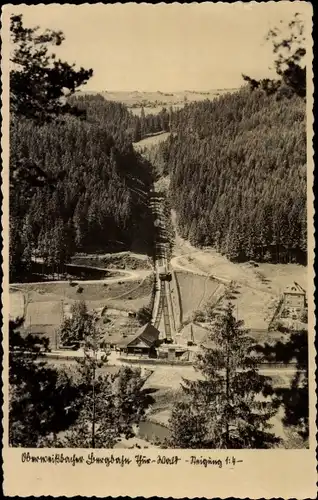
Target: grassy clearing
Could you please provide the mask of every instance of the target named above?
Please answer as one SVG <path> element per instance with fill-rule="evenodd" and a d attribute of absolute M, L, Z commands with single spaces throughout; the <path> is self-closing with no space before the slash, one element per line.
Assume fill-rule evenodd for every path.
<path fill-rule="evenodd" d="M 306 267 L 294 264 L 259 264 L 256 268 L 246 263 L 240 264 L 231 262 L 225 257 L 210 248 L 203 251 L 197 250 L 192 250 L 191 255 L 184 255 L 178 259 L 178 264 L 194 272 L 202 272 L 213 275 L 218 278 L 236 282 L 237 294 L 232 300 L 236 307 L 236 312 L 239 318 L 243 319 L 247 328 L 263 329 L 267 328 L 280 296 L 286 286 L 295 281 L 306 289 L 308 271 Z M 193 291 L 194 302 L 197 301 L 201 291 Z M 190 308 L 190 296 L 187 300 Z M 198 288 L 203 289 L 198 283 Z"/>
<path fill-rule="evenodd" d="M 250 288 L 243 285 L 240 288 L 240 292 L 232 302 L 235 306 L 235 312 L 238 319 L 242 319 L 246 328 L 253 329 L 267 329 L 278 301 L 276 296 L 265 292 Z"/>
<path fill-rule="evenodd" d="M 35 335 L 40 338 L 44 338 L 49 340 L 49 344 L 52 349 L 56 349 L 58 346 L 58 332 L 59 324 L 47 324 L 33 325 L 29 326 L 29 324 L 25 323 L 24 327 L 21 331 L 22 335 L 25 334 L 30 334 Z"/>
<path fill-rule="evenodd" d="M 207 329 L 196 324 L 192 323 L 189 323 L 183 327 L 179 333 L 178 338 L 178 342 L 182 345 L 187 345 L 187 342 L 192 341 L 192 332 L 195 344 L 198 345 L 202 344 L 206 339 L 209 332 Z"/>
<path fill-rule="evenodd" d="M 117 317 L 111 316 L 113 317 L 107 317 L 109 321 L 105 322 L 103 317 L 98 323 L 98 327 L 104 336 L 104 341 L 110 344 L 117 344 L 125 340 L 125 338 L 134 336 L 140 326 L 137 320 L 134 318 L 117 316 Z"/>
<path fill-rule="evenodd" d="M 24 316 L 25 301 L 25 297 L 23 293 L 18 291 L 13 291 L 10 293 L 9 316 L 11 320 L 13 320 L 17 318 L 20 318 Z"/>
<path fill-rule="evenodd" d="M 182 271 L 178 271 L 175 273 L 178 283 L 181 297 L 182 311 L 182 320 L 185 321 L 189 318 L 194 311 L 203 307 L 205 303 L 211 301 L 213 296 L 219 285 L 219 284 L 216 280 L 212 280 L 203 276 L 199 276 L 194 274 L 188 273 Z"/>
<path fill-rule="evenodd" d="M 183 366 L 156 365 L 155 365 L 154 366 L 152 375 L 148 378 L 146 383 L 146 387 L 157 388 L 159 389 L 164 388 L 168 388 L 174 390 L 180 389 L 180 385 L 183 378 L 194 380 L 198 379 L 198 374 L 193 367 L 189 365 Z"/>
<path fill-rule="evenodd" d="M 68 300 L 72 301 L 77 300 L 83 300 L 89 302 L 94 301 L 97 305 L 98 301 L 103 306 L 106 299 L 116 299 L 122 297 L 135 299 L 147 295 L 151 292 L 152 282 L 151 278 L 147 278 L 142 284 L 142 280 L 120 281 L 119 277 L 119 281 L 111 284 L 102 283 L 81 283 L 82 293 L 77 293 L 77 286 L 72 286 L 68 283 L 55 283 L 27 284 L 20 286 L 21 292 L 23 293 L 27 292 L 29 302 L 40 302 Z"/>
<path fill-rule="evenodd" d="M 147 137 L 138 142 L 133 144 L 135 150 L 138 151 L 142 149 L 151 147 L 156 145 L 166 140 L 167 140 L 170 135 L 170 132 L 164 132 L 166 133 L 162 133 Z"/>
<path fill-rule="evenodd" d="M 58 326 L 62 322 L 63 316 L 63 312 L 62 305 L 61 301 L 53 302 L 49 301 L 47 302 L 32 302 L 27 305 L 25 320 L 25 326 L 27 327 L 30 325 L 54 325 Z"/>
<path fill-rule="evenodd" d="M 263 263 L 258 266 L 260 267 L 254 269 L 254 275 L 258 271 L 270 282 L 270 286 L 274 293 L 281 294 L 285 288 L 289 285 L 294 281 L 298 282 L 306 291 L 308 287 L 308 269 L 307 267 L 295 264 L 269 264 Z"/>
<path fill-rule="evenodd" d="M 10 293 L 10 303 L 12 299 L 11 313 L 23 313 L 22 304 L 24 294 L 27 298 L 27 304 L 25 310 L 25 329 L 34 331 L 37 334 L 42 334 L 48 337 L 55 346 L 55 332 L 60 325 L 63 319 L 63 314 L 69 310 L 71 304 L 76 300 L 85 300 L 89 310 L 100 309 L 106 305 L 113 308 L 126 311 L 137 311 L 140 307 L 149 305 L 152 288 L 152 278 L 147 278 L 144 282 L 136 281 L 117 283 L 105 286 L 103 283 L 83 284 L 83 293 L 76 293 L 76 288 L 71 286 L 67 283 L 47 283 L 38 285 L 32 284 L 28 284 L 21 286 L 21 292 Z M 119 316 L 113 319 L 113 326 L 112 331 L 119 330 L 123 333 L 135 332 L 134 326 L 131 318 L 123 318 Z M 112 300 L 112 297 L 117 297 L 117 299 Z"/>

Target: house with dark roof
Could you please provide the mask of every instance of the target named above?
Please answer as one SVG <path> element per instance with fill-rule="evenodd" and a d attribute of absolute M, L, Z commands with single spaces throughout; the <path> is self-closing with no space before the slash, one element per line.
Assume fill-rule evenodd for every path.
<path fill-rule="evenodd" d="M 124 339 L 118 346 L 122 352 L 127 354 L 138 355 L 143 355 L 149 357 L 156 357 L 156 347 L 158 346 L 159 338 L 159 330 L 152 325 L 153 324 L 148 323 L 140 328 L 134 336 Z"/>

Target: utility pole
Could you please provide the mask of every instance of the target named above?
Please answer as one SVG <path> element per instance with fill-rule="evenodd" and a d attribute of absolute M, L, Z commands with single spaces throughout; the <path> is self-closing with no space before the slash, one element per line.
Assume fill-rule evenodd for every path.
<path fill-rule="evenodd" d="M 191 340 L 194 345 L 194 337 L 193 330 L 193 326 L 191 323 Z"/>
<path fill-rule="evenodd" d="M 94 324 L 92 344 L 93 350 L 93 370 L 92 391 L 93 402 L 92 415 L 92 448 L 95 448 L 95 427 L 96 413 L 95 386 L 96 372 L 97 356 L 98 344 L 97 342 L 95 325 Z"/>
<path fill-rule="evenodd" d="M 96 411 L 95 392 L 95 379 L 96 363 L 96 359 L 94 359 L 93 366 L 93 386 L 92 390 L 93 402 L 93 407 L 92 426 L 92 448 L 95 448 L 95 427 Z M 96 352 L 95 351 L 94 356 L 96 356 Z"/>
<path fill-rule="evenodd" d="M 229 361 L 229 327 L 227 324 L 226 329 L 226 335 L 227 333 L 226 342 L 226 403 L 229 404 L 230 388 L 229 386 L 230 384 Z M 229 445 L 229 420 L 227 415 L 226 420 L 225 430 L 226 438 L 226 447 L 230 446 Z"/>

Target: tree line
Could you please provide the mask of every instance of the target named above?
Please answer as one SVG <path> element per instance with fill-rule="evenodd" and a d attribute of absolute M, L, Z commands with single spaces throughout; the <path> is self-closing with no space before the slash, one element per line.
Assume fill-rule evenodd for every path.
<path fill-rule="evenodd" d="M 120 241 L 125 245 L 131 244 L 137 223 L 147 216 L 145 196 L 154 179 L 148 162 L 134 153 L 131 142 L 137 138 L 124 106 L 86 99 L 63 100 L 65 87 L 71 95 L 92 75 L 91 70 L 79 70 L 48 55 L 47 45 L 64 41 L 61 33 L 47 32 L 43 34 L 23 26 L 22 16 L 12 16 L 11 32 L 15 48 L 12 60 L 14 67 L 10 76 L 11 87 L 10 216 L 10 266 L 12 275 L 25 272 L 36 254 L 53 267 L 63 266 L 75 249 L 86 249 Z M 278 261 L 298 259 L 305 250 L 305 208 L 306 162 L 303 94 L 294 93 L 284 97 L 257 89 L 252 92 L 244 90 L 216 101 L 188 105 L 170 118 L 171 139 L 160 148 L 164 164 L 163 172 L 169 172 L 180 231 L 196 244 L 213 244 L 232 258 L 241 259 L 251 257 Z M 171 436 L 167 446 L 181 448 L 265 448 L 280 445 L 272 430 L 270 421 L 282 403 L 285 408 L 285 423 L 297 429 L 304 440 L 308 439 L 308 360 L 306 332 L 298 332 L 284 345 L 256 348 L 241 322 L 234 318 L 232 305 L 216 316 L 211 311 L 209 344 L 203 347 L 196 364 L 201 376 L 196 382 L 184 381 L 182 401 L 174 405 L 170 422 Z M 104 368 L 107 358 L 98 356 L 102 339 L 94 318 L 83 304 L 73 309 L 74 316 L 62 324 L 60 334 L 64 343 L 83 342 L 84 355 L 73 368 L 59 369 L 48 363 L 42 355 L 49 347 L 44 339 L 24 335 L 21 321 L 9 323 L 9 441 L 12 446 L 112 447 L 123 438 L 131 437 L 153 399 L 139 371 L 123 368 L 113 373 Z M 277 360 L 289 359 L 297 354 L 297 369 L 290 391 L 274 391 L 270 378 L 260 375 L 257 366 L 257 355 Z"/>
<path fill-rule="evenodd" d="M 78 95 L 76 90 L 92 76 L 92 70 L 75 70 L 74 66 L 62 61 L 57 61 L 56 56 L 50 52 L 50 47 L 61 44 L 64 39 L 63 33 L 47 30 L 40 34 L 37 28 L 24 28 L 22 16 L 11 16 L 11 36 L 14 48 L 11 60 L 13 68 L 10 75 L 10 279 L 16 279 L 27 274 L 32 266 L 32 259 L 39 258 L 50 271 L 60 274 L 75 251 L 86 251 L 128 249 L 143 233 L 142 250 L 151 252 L 150 214 L 147 201 L 148 192 L 154 178 L 151 164 L 133 150 L 132 142 L 140 139 L 146 135 L 168 129 L 169 115 L 165 109 L 156 116 L 145 116 L 143 109 L 140 117 L 135 116 L 121 103 L 107 102 L 102 96 Z"/>
<path fill-rule="evenodd" d="M 173 115 L 171 122 L 172 133 L 169 141 L 159 146 L 153 155 L 165 174 L 171 174 L 171 197 L 178 216 L 179 231 L 194 244 L 199 246 L 212 245 L 231 259 L 242 261 L 250 259 L 274 262 L 296 262 L 305 264 L 307 259 L 307 211 L 306 196 L 307 190 L 306 167 L 306 105 L 305 24 L 297 13 L 284 30 L 283 23 L 267 32 L 266 40 L 272 44 L 277 78 L 257 80 L 246 75 L 241 76 L 249 84 L 233 94 L 225 95 L 212 102 L 208 101 L 187 104 L 183 109 Z"/>
<path fill-rule="evenodd" d="M 129 249 L 134 239 L 138 236 L 139 226 L 148 215 L 147 194 L 152 181 L 152 174 L 148 164 L 143 158 L 135 153 L 131 145 L 123 134 L 123 142 L 112 137 L 103 123 L 83 121 L 70 117 L 64 118 L 64 123 L 46 124 L 39 126 L 31 121 L 12 117 L 11 125 L 10 171 L 13 175 L 14 170 L 12 166 L 21 163 L 31 162 L 40 167 L 47 175 L 55 178 L 54 190 L 48 185 L 31 187 L 27 179 L 20 179 L 18 183 L 13 184 L 10 193 L 10 267 L 12 276 L 18 275 L 21 270 L 27 270 L 31 263 L 31 255 L 41 257 L 49 266 L 62 267 L 75 250 L 94 250 L 109 248 Z M 108 120 L 113 121 L 110 114 Z"/>
<path fill-rule="evenodd" d="M 175 115 L 173 132 L 168 141 L 159 146 L 165 165 L 162 171 L 170 173 L 172 200 L 178 216 L 178 227 L 182 236 L 199 246 L 211 245 L 234 260 L 252 259 L 275 262 L 305 262 L 307 247 L 306 186 L 306 118 L 304 101 L 297 95 L 281 99 L 260 90 L 251 91 L 243 88 L 236 93 L 225 95 L 216 100 L 189 104 Z"/>
<path fill-rule="evenodd" d="M 116 139 L 120 140 L 123 133 L 130 142 L 137 142 L 149 135 L 169 131 L 171 123 L 171 117 L 174 112 L 171 106 L 168 111 L 164 106 L 158 114 L 149 113 L 145 114 L 144 108 L 141 107 L 140 115 L 137 115 L 128 110 L 127 106 L 118 102 L 107 101 L 101 94 L 92 95 L 78 92 L 69 99 L 69 102 L 73 107 L 85 113 L 86 119 L 106 123 L 110 134 Z"/>

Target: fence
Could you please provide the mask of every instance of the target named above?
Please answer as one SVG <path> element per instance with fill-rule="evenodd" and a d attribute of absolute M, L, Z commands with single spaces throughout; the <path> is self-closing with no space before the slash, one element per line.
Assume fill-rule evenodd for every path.
<path fill-rule="evenodd" d="M 275 322 L 277 318 L 281 313 L 284 302 L 284 300 L 283 295 L 279 300 L 278 304 L 276 308 L 268 326 L 268 331 L 272 330 L 274 326 L 274 322 Z"/>
<path fill-rule="evenodd" d="M 142 365 L 140 364 L 153 365 L 161 365 L 178 366 L 193 365 L 192 361 L 182 361 L 178 360 L 174 361 L 166 359 L 150 358 L 133 358 L 119 357 L 118 360 L 126 363 L 137 364 Z"/>

